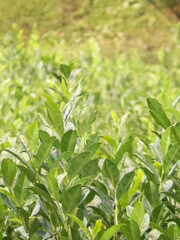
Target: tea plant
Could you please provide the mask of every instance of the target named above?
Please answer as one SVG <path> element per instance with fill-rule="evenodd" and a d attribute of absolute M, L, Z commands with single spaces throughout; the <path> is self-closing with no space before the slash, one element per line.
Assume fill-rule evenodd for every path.
<path fill-rule="evenodd" d="M 170 83 L 166 84 L 159 100 L 149 96 L 146 101 L 151 115 L 146 126 L 150 126 L 146 135 L 136 131 L 124 131 L 123 126 L 130 114 L 126 114 L 119 120 L 116 113 L 112 110 L 112 135 L 103 134 L 99 135 L 94 128 L 94 124 L 96 117 L 96 112 L 87 113 L 87 93 L 82 91 L 81 86 L 82 78 L 74 88 L 68 80 L 75 81 L 80 71 L 74 70 L 72 65 L 60 64 L 60 75 L 53 73 L 58 79 L 59 89 L 54 88 L 58 104 L 46 93 L 45 107 L 39 119 L 29 125 L 25 136 L 3 135 L 1 142 L 1 170 L 0 175 L 1 179 L 0 196 L 1 222 L 0 239 L 93 239 L 97 240 L 120 239 L 136 240 L 141 239 L 177 240 L 180 236 L 179 223 L 179 201 L 180 197 L 179 182 L 179 143 L 180 139 L 179 132 L 180 114 L 178 110 L 178 104 L 179 98 L 173 103 L 169 96 L 170 88 Z"/>

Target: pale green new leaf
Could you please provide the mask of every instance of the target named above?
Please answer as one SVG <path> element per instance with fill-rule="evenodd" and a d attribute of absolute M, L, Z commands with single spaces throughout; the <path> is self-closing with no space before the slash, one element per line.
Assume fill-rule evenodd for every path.
<path fill-rule="evenodd" d="M 94 240 L 96 236 L 101 230 L 102 226 L 102 221 L 101 220 L 97 220 L 95 225 L 93 229 L 92 230 L 92 236 Z"/>

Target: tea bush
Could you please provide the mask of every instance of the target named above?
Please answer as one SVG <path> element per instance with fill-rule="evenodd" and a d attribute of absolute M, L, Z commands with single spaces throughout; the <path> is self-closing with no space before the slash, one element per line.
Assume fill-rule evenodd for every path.
<path fill-rule="evenodd" d="M 179 223 L 179 213 L 180 185 L 179 180 L 180 156 L 179 141 L 180 122 L 178 80 L 180 74 L 178 58 L 178 42 L 174 47 L 174 51 L 160 50 L 158 64 L 146 64 L 136 51 L 131 51 L 130 56 L 123 54 L 116 56 L 115 60 L 103 59 L 99 46 L 93 39 L 89 40 L 87 48 L 83 49 L 75 64 L 71 62 L 58 66 L 59 61 L 64 61 L 65 55 L 63 51 L 59 52 L 59 56 L 49 53 L 50 45 L 39 46 L 38 33 L 34 32 L 29 41 L 25 43 L 20 34 L 7 35 L 1 45 L 0 65 L 2 94 L 0 107 L 1 111 L 0 153 L 0 239 L 93 239 L 97 240 L 120 239 L 136 240 L 141 239 L 177 240 L 180 236 Z"/>
<path fill-rule="evenodd" d="M 60 104 L 55 103 L 50 95 L 46 94 L 46 100 L 40 118 L 28 125 L 28 129 L 25 136 L 9 136 L 5 134 L 1 141 L 1 185 L 0 189 L 1 229 L 1 239 L 106 239 L 163 239 L 176 240 L 180 237 L 179 224 L 179 153 L 179 128 L 180 114 L 178 108 L 178 99 L 173 103 L 170 97 L 170 82 L 167 83 L 161 95 L 160 102 L 152 97 L 146 98 L 151 117 L 148 121 L 148 125 L 151 125 L 151 132 L 145 135 L 140 131 L 126 131 L 121 139 L 121 132 L 129 115 L 126 115 L 119 120 L 116 113 L 112 111 L 112 135 L 99 135 L 92 129 L 96 116 L 96 112 L 91 111 L 86 117 L 81 119 L 81 110 L 87 101 L 81 89 L 81 80 L 75 89 L 71 88 L 71 82 L 77 73 L 77 70 L 72 71 L 70 65 L 60 64 L 61 73 L 58 77 L 60 88 L 58 93 L 61 100 Z"/>

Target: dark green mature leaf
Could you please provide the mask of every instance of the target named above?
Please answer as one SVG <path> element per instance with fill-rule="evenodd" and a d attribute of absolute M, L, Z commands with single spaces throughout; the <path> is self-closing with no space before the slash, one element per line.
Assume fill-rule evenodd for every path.
<path fill-rule="evenodd" d="M 126 152 L 132 153 L 132 145 L 133 139 L 129 140 L 121 145 L 119 149 L 116 154 L 115 159 L 115 163 L 118 164 L 120 163 L 123 157 Z"/>
<path fill-rule="evenodd" d="M 90 161 L 82 168 L 80 174 L 82 179 L 83 178 L 89 176 L 95 176 L 93 177 L 97 176 L 99 170 L 98 161 L 99 163 L 98 159 L 97 159 Z"/>
<path fill-rule="evenodd" d="M 55 137 L 51 137 L 49 138 L 42 143 L 39 149 L 35 159 L 34 162 L 37 169 L 42 165 L 43 161 L 47 158 L 50 153 L 51 149 L 56 138 Z"/>
<path fill-rule="evenodd" d="M 108 196 L 108 192 L 107 188 L 104 184 L 97 180 L 93 180 L 92 184 L 90 185 L 94 186 L 104 193 L 107 197 Z"/>
<path fill-rule="evenodd" d="M 160 198 L 159 189 L 158 185 L 153 182 L 149 181 L 151 182 L 146 183 L 145 188 L 145 195 L 149 202 L 154 208 L 158 206 L 160 203 Z"/>
<path fill-rule="evenodd" d="M 85 165 L 91 160 L 92 153 L 88 152 L 84 152 L 82 153 L 81 153 L 73 158 L 69 160 L 68 169 L 68 175 L 70 180 L 71 180 L 76 176 L 80 174 L 80 172 Z"/>
<path fill-rule="evenodd" d="M 52 101 L 53 100 L 47 99 L 49 100 L 45 103 L 47 110 L 48 117 L 51 124 L 54 128 L 56 132 L 60 138 L 63 136 L 64 132 L 64 125 L 62 112 L 60 106 Z"/>
<path fill-rule="evenodd" d="M 60 69 L 60 71 L 64 76 L 64 77 L 68 79 L 70 77 L 71 71 L 72 70 L 70 66 L 65 64 L 60 64 L 59 71 Z"/>
<path fill-rule="evenodd" d="M 66 132 L 63 136 L 61 140 L 61 151 L 64 152 L 73 152 L 75 148 L 76 144 L 77 135 L 76 131 L 70 130 Z"/>
<path fill-rule="evenodd" d="M 3 179 L 7 187 L 11 188 L 12 185 L 15 178 L 17 172 L 17 168 L 15 163 L 10 159 L 6 158 L 8 159 L 3 159 L 1 164 Z"/>
<path fill-rule="evenodd" d="M 164 128 L 166 129 L 167 128 L 172 125 L 171 124 L 170 120 L 167 117 L 160 103 L 155 99 L 151 98 L 147 98 L 147 102 L 150 110 L 150 112 L 152 116 L 156 122 L 156 123 L 160 125 Z"/>
<path fill-rule="evenodd" d="M 119 182 L 119 178 L 120 176 L 119 171 L 117 167 L 113 162 L 109 160 L 105 160 L 103 167 L 103 168 L 102 172 L 105 177 L 109 178 L 115 190 Z"/>
<path fill-rule="evenodd" d="M 162 220 L 162 216 L 164 211 L 164 204 L 161 204 L 159 205 L 155 208 L 153 210 L 151 216 L 152 219 L 151 219 L 153 223 L 158 224 L 160 224 L 158 223 Z"/>
<path fill-rule="evenodd" d="M 123 224 L 118 224 L 120 225 L 115 225 L 105 231 L 101 237 L 100 240 L 109 240 L 114 236 L 115 236 L 118 231 L 120 231 L 121 227 L 122 229 Z M 138 240 L 137 238 L 136 240 Z"/>
<path fill-rule="evenodd" d="M 91 234 L 90 233 L 88 229 L 84 223 L 84 222 L 80 220 L 80 219 L 75 216 L 70 214 L 65 214 L 74 220 L 75 222 L 76 220 L 76 222 L 84 232 L 86 236 L 88 239 L 88 240 L 92 240 Z"/>
<path fill-rule="evenodd" d="M 135 172 L 131 172 L 127 173 L 126 175 L 124 175 L 119 184 L 117 190 L 117 198 L 119 202 L 121 199 L 128 190 L 132 183 L 133 177 L 134 179 Z"/>
<path fill-rule="evenodd" d="M 57 79 L 61 82 L 62 82 L 62 78 L 64 78 L 62 76 L 57 74 L 58 73 L 52 72 L 48 72 L 50 73 Z"/>
<path fill-rule="evenodd" d="M 138 224 L 133 220 L 128 221 L 127 219 L 124 223 L 123 227 L 122 225 L 121 228 L 122 232 L 125 237 L 127 237 L 128 240 L 140 240 L 140 232 Z"/>
<path fill-rule="evenodd" d="M 82 192 L 81 185 L 78 185 L 74 186 L 69 189 L 61 194 L 61 198 L 60 201 L 62 204 L 63 210 L 65 214 L 67 213 L 71 213 L 72 210 L 76 207 L 77 207 L 81 200 L 82 196 Z"/>

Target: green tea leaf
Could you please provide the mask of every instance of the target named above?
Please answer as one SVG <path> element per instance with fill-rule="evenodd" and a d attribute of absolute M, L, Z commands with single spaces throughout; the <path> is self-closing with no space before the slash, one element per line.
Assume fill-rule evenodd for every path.
<path fill-rule="evenodd" d="M 36 162 L 34 162 L 37 169 L 41 166 L 44 161 L 48 156 L 49 155 L 54 142 L 56 138 L 55 137 L 51 137 L 49 138 L 41 144 L 41 145 L 36 156 L 35 161 Z"/>
<path fill-rule="evenodd" d="M 63 136 L 64 132 L 64 126 L 63 117 L 60 106 L 52 101 L 53 100 L 47 99 L 49 100 L 45 103 L 47 110 L 48 117 L 51 124 L 54 128 L 56 132 L 60 138 Z"/>
<path fill-rule="evenodd" d="M 58 184 L 57 179 L 57 169 L 55 168 L 51 170 L 48 175 L 48 181 L 49 191 L 52 195 L 56 201 L 59 201 L 59 197 L 60 197 Z"/>
<path fill-rule="evenodd" d="M 97 220 L 95 225 L 93 229 L 92 230 L 92 236 L 94 240 L 96 236 L 101 230 L 102 226 L 102 221 L 101 220 Z"/>
<path fill-rule="evenodd" d="M 150 112 L 152 116 L 156 122 L 156 123 L 160 125 L 164 128 L 166 129 L 167 128 L 172 125 L 171 124 L 170 120 L 167 117 L 160 103 L 155 99 L 151 98 L 147 98 L 147 102 L 150 110 Z"/>
<path fill-rule="evenodd" d="M 61 140 L 61 151 L 64 152 L 73 152 L 75 148 L 76 144 L 77 135 L 76 131 L 70 130 L 66 132 L 63 136 Z"/>
<path fill-rule="evenodd" d="M 132 214 L 132 218 L 139 226 L 140 228 L 143 221 L 145 213 L 144 203 L 143 205 L 143 203 L 138 201 L 138 203 L 137 201 L 134 205 L 134 208 Z"/>
<path fill-rule="evenodd" d="M 33 154 L 37 151 L 39 144 L 39 130 L 38 123 L 36 122 L 34 122 L 31 124 L 30 125 L 27 132 L 26 136 L 28 143 L 28 145 L 30 149 Z"/>
<path fill-rule="evenodd" d="M 180 142 L 180 126 L 178 125 L 174 126 L 172 126 L 172 130 L 176 139 L 179 144 Z"/>
<path fill-rule="evenodd" d="M 161 192 L 163 193 L 167 196 L 173 199 L 177 202 L 180 203 L 180 191 L 175 192 L 177 193 L 172 192 L 168 191 L 170 192 Z"/>
<path fill-rule="evenodd" d="M 31 171 L 30 170 L 30 169 L 21 165 L 17 165 L 17 166 L 21 171 L 22 172 L 26 175 L 29 181 L 33 183 L 36 182 L 36 174 L 35 174 Z"/>
<path fill-rule="evenodd" d="M 171 143 L 170 136 L 171 129 L 169 126 L 162 135 L 160 143 L 161 149 L 162 152 L 164 156 L 166 155 L 169 147 Z"/>
<path fill-rule="evenodd" d="M 71 181 L 75 176 L 77 176 L 79 174 L 82 169 L 91 159 L 92 154 L 88 152 L 85 152 L 81 153 L 73 158 L 69 160 L 68 167 L 68 175 Z"/>
<path fill-rule="evenodd" d="M 12 188 L 11 187 L 15 178 L 17 172 L 17 168 L 15 163 L 10 159 L 6 158 L 8 159 L 3 159 L 1 164 L 3 179 L 5 183 L 8 188 Z"/>
<path fill-rule="evenodd" d="M 76 220 L 76 222 L 84 232 L 86 236 L 88 239 L 88 240 L 92 240 L 91 234 L 90 233 L 88 229 L 85 225 L 83 221 L 82 221 L 78 218 L 76 216 L 69 214 L 65 214 L 74 220 L 75 222 Z"/>
<path fill-rule="evenodd" d="M 117 167 L 113 162 L 109 160 L 105 160 L 103 167 L 103 168 L 102 172 L 105 177 L 109 178 L 115 190 L 119 182 L 119 178 L 120 176 L 119 171 Z"/>
<path fill-rule="evenodd" d="M 100 208 L 99 208 L 92 206 L 87 206 L 92 209 L 93 209 L 93 212 L 94 214 L 99 216 L 102 220 L 106 227 L 110 227 L 110 224 L 108 219 L 104 211 Z"/>
<path fill-rule="evenodd" d="M 115 236 L 118 231 L 120 231 L 120 229 L 121 229 L 123 225 L 121 224 L 117 225 L 115 225 L 110 228 L 106 230 L 100 238 L 100 240 L 109 240 L 114 236 Z M 137 238 L 136 240 L 138 240 Z"/>
<path fill-rule="evenodd" d="M 162 220 L 164 209 L 164 204 L 161 204 L 159 205 L 155 208 L 154 208 L 152 212 L 151 217 L 152 218 L 151 221 L 156 224 L 160 224 L 158 223 Z"/>
<path fill-rule="evenodd" d="M 131 221 L 126 220 L 124 223 L 124 224 L 121 228 L 122 232 L 125 237 L 127 237 L 128 240 L 138 240 L 142 239 L 140 237 L 140 231 L 138 225 L 134 220 L 129 220 Z"/>
<path fill-rule="evenodd" d="M 106 208 L 106 211 L 110 214 L 114 213 L 113 212 L 113 208 L 112 203 L 108 197 L 100 190 L 96 187 L 91 186 L 87 186 L 87 188 L 88 188 L 92 191 L 99 197 Z"/>
<path fill-rule="evenodd" d="M 70 77 L 71 71 L 72 70 L 70 66 L 65 64 L 60 64 L 59 71 L 60 69 L 60 71 L 65 77 L 66 78 L 68 79 Z"/>
<path fill-rule="evenodd" d="M 121 161 L 125 153 L 128 152 L 132 153 L 132 145 L 133 139 L 129 140 L 121 145 L 117 153 L 116 154 L 115 159 L 115 163 L 118 165 Z"/>
<path fill-rule="evenodd" d="M 143 177 L 143 175 L 144 175 L 142 171 L 138 169 L 137 172 L 137 177 L 136 177 L 134 182 L 132 186 L 128 190 L 121 199 L 120 202 L 121 207 L 124 208 L 127 206 L 136 192 L 142 181 Z"/>
<path fill-rule="evenodd" d="M 134 177 L 135 173 L 134 172 L 130 172 L 128 173 L 125 175 L 124 175 L 119 184 L 117 190 L 117 198 L 119 202 L 121 199 L 128 190 L 130 187 L 132 183 L 132 181 Z"/>
<path fill-rule="evenodd" d="M 163 164 L 164 174 L 164 178 L 166 177 L 169 171 L 169 166 L 173 160 L 179 148 L 179 144 L 178 143 L 174 145 L 173 145 L 169 148 L 164 160 Z"/>
<path fill-rule="evenodd" d="M 22 205 L 26 200 L 27 195 L 28 197 L 28 192 L 27 188 L 29 185 L 29 183 L 25 175 L 23 174 L 25 173 L 21 173 L 20 175 L 19 173 L 17 180 L 16 179 L 16 184 L 13 190 L 15 198 L 19 205 Z"/>
<path fill-rule="evenodd" d="M 67 213 L 71 213 L 72 210 L 76 207 L 77 207 L 81 200 L 82 196 L 82 192 L 81 185 L 77 185 L 72 187 L 71 188 L 66 191 L 65 191 L 61 194 L 61 198 L 60 201 L 62 204 L 63 210 L 65 214 Z"/>
<path fill-rule="evenodd" d="M 97 176 L 98 172 L 99 172 L 99 168 L 98 163 L 99 162 L 98 159 L 97 159 L 90 161 L 82 168 L 80 172 L 81 178 L 87 177 L 89 176 L 93 176 L 93 177 Z"/>
<path fill-rule="evenodd" d="M 159 189 L 158 185 L 152 182 L 148 182 L 145 186 L 145 195 L 149 202 L 154 208 L 158 206 L 160 203 L 160 198 Z"/>

